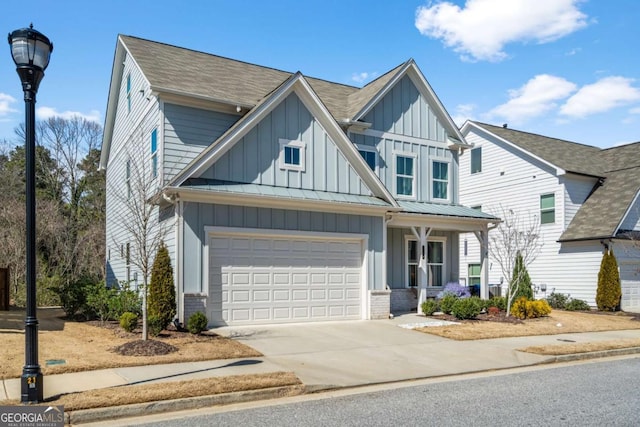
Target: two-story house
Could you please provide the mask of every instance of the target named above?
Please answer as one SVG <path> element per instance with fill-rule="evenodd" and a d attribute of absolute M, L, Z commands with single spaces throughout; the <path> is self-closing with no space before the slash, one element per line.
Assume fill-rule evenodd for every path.
<path fill-rule="evenodd" d="M 613 250 L 619 265 L 623 295 L 621 305 L 624 310 L 640 310 L 640 245 L 637 237 L 640 230 L 640 143 L 631 144 L 605 149 L 510 129 L 506 126 L 495 126 L 468 120 L 461 129 L 466 141 L 474 146 L 460 158 L 460 199 L 462 203 L 492 213 L 507 212 L 525 224 L 530 220 L 538 222 L 541 247 L 539 255 L 528 268 L 538 299 L 554 290 L 595 304 L 598 274 L 605 246 Z M 478 280 L 480 258 L 478 246 L 472 236 L 464 233 L 461 237 L 460 272 L 471 282 Z M 495 261 L 490 260 L 489 277 L 490 283 L 500 284 L 502 273 Z"/>
<path fill-rule="evenodd" d="M 393 311 L 415 310 L 420 299 L 438 292 L 447 282 L 459 279 L 459 232 L 474 232 L 485 246 L 488 226 L 498 220 L 492 216 L 458 204 L 458 165 L 460 152 L 469 146 L 413 60 L 409 60 L 361 88 L 331 82 L 121 34 L 117 40 L 104 132 L 101 165 L 107 172 L 107 279 L 110 284 L 137 278 L 134 238 L 128 226 L 127 199 L 138 187 L 132 183 L 134 175 L 148 179 L 152 189 L 145 199 L 157 205 L 153 220 L 161 229 L 174 265 L 179 317 L 183 322 L 193 311 L 204 311 L 212 326 L 223 325 L 385 318 Z M 486 277 L 481 280 L 486 292 Z"/>

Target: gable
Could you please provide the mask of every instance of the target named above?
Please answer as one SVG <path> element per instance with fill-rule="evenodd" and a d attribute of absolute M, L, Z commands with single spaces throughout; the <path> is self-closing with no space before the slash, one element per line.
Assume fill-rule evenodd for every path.
<path fill-rule="evenodd" d="M 306 107 L 295 92 L 290 94 L 268 114 L 257 123 L 224 154 L 217 161 L 201 174 L 200 178 L 282 187 L 362 195 L 371 195 L 370 190 L 320 123 Z M 283 141 L 291 141 L 300 144 L 303 148 L 300 152 L 303 156 L 304 170 L 284 169 L 280 158 Z"/>
<path fill-rule="evenodd" d="M 446 142 L 447 138 L 446 126 L 438 116 L 436 106 L 430 105 L 427 99 L 418 89 L 409 75 L 405 74 L 377 103 L 364 117 L 364 121 L 372 124 L 371 129 L 383 132 L 393 133 L 408 136 L 442 142 Z"/>

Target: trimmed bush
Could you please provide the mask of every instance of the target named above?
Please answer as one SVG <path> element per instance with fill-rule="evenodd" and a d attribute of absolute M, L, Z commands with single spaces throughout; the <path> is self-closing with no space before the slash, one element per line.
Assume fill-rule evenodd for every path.
<path fill-rule="evenodd" d="M 112 306 L 112 311 L 115 317 L 116 318 L 120 318 L 124 313 L 128 312 L 136 314 L 139 317 L 142 313 L 142 303 L 139 293 L 131 289 L 129 284 L 125 282 L 121 282 L 120 289 L 113 294 L 110 302 Z"/>
<path fill-rule="evenodd" d="M 456 282 L 449 282 L 442 291 L 438 293 L 437 298 L 442 299 L 447 295 L 453 295 L 459 298 L 466 298 L 470 297 L 469 287 L 463 286 Z"/>
<path fill-rule="evenodd" d="M 488 300 L 488 307 L 495 307 L 499 309 L 501 311 L 506 311 L 507 302 L 506 301 L 506 297 L 500 297 L 496 296 Z"/>
<path fill-rule="evenodd" d="M 460 299 L 459 297 L 453 294 L 445 294 L 441 300 L 440 298 L 439 304 L 441 311 L 446 314 L 451 314 L 453 306 L 458 299 Z"/>
<path fill-rule="evenodd" d="M 135 313 L 129 312 L 124 312 L 120 317 L 120 321 L 119 321 L 121 328 L 127 332 L 133 332 L 137 325 L 138 321 L 138 317 Z"/>
<path fill-rule="evenodd" d="M 102 322 L 109 320 L 115 320 L 113 304 L 112 300 L 115 296 L 117 290 L 107 288 L 104 282 L 101 282 L 93 285 L 87 286 L 86 303 L 83 310 L 85 315 L 88 319 L 97 318 Z"/>
<path fill-rule="evenodd" d="M 550 306 L 554 309 L 565 309 L 566 304 L 568 303 L 570 298 L 568 294 L 565 294 L 552 292 L 546 299 Z"/>
<path fill-rule="evenodd" d="M 200 312 L 196 312 L 189 317 L 187 324 L 187 328 L 191 334 L 199 334 L 203 331 L 207 330 L 208 320 L 204 313 Z"/>
<path fill-rule="evenodd" d="M 157 337 L 162 331 L 165 327 L 163 318 L 153 315 L 152 315 L 147 317 L 147 324 L 149 333 L 154 337 Z"/>
<path fill-rule="evenodd" d="M 596 297 L 596 303 L 599 310 L 604 311 L 617 311 L 619 307 L 621 296 L 621 286 L 617 262 L 615 257 L 611 250 L 607 249 L 603 257 L 598 275 L 598 281 Z"/>
<path fill-rule="evenodd" d="M 162 325 L 162 329 L 166 328 L 172 321 L 176 313 L 176 298 L 173 271 L 168 250 L 164 243 L 161 243 L 153 264 L 149 286 L 148 303 L 148 313 L 149 317 L 157 317 Z"/>
<path fill-rule="evenodd" d="M 432 316 L 439 308 L 438 303 L 436 300 L 432 299 L 426 299 L 422 304 L 421 308 L 423 313 L 427 316 Z"/>
<path fill-rule="evenodd" d="M 82 279 L 76 282 L 66 283 L 61 280 L 57 280 L 57 287 L 55 284 L 51 289 L 59 295 L 60 303 L 63 310 L 68 317 L 72 317 L 74 316 L 85 307 L 87 294 L 87 288 L 89 284 L 87 280 Z"/>
<path fill-rule="evenodd" d="M 452 314 L 457 318 L 461 320 L 468 319 L 472 319 L 476 317 L 480 313 L 481 309 L 481 305 L 478 297 L 472 297 L 470 298 L 463 298 L 457 299 L 453 305 L 452 310 Z"/>
<path fill-rule="evenodd" d="M 489 306 L 487 310 L 487 314 L 490 316 L 497 316 L 499 315 L 501 311 L 498 307 L 493 306 Z"/>
<path fill-rule="evenodd" d="M 565 310 L 570 311 L 590 311 L 591 309 L 590 305 L 587 302 L 583 300 L 577 299 L 571 299 L 565 306 Z"/>
<path fill-rule="evenodd" d="M 519 251 L 517 254 L 511 282 L 509 287 L 509 291 L 511 296 L 511 300 L 514 301 L 520 298 L 524 297 L 529 300 L 533 300 L 534 296 L 530 277 L 527 270 L 522 256 Z"/>
<path fill-rule="evenodd" d="M 526 297 L 522 297 L 515 301 L 511 308 L 511 314 L 520 319 L 528 319 L 546 316 L 551 313 L 551 308 L 546 300 L 539 300 L 529 301 Z"/>

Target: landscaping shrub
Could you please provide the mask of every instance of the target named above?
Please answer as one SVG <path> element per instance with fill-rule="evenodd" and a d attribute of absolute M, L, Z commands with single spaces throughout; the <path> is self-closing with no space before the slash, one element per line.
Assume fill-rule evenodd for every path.
<path fill-rule="evenodd" d="M 57 281 L 58 282 L 51 287 L 53 291 L 58 294 L 61 306 L 63 310 L 68 317 L 72 317 L 80 311 L 86 305 L 87 288 L 89 285 L 87 279 L 82 279 L 74 282 L 65 282 L 61 280 Z"/>
<path fill-rule="evenodd" d="M 138 321 L 138 317 L 135 313 L 129 312 L 124 312 L 120 317 L 120 321 L 119 321 L 121 328 L 128 332 L 132 332 L 136 328 Z"/>
<path fill-rule="evenodd" d="M 149 333 L 154 337 L 157 337 L 162 331 L 165 327 L 164 323 L 164 319 L 154 315 L 150 315 L 147 319 L 147 324 Z"/>
<path fill-rule="evenodd" d="M 520 319 L 528 319 L 546 316 L 551 313 L 551 308 L 546 300 L 541 300 L 529 301 L 526 297 L 522 297 L 515 301 L 511 308 L 511 314 Z"/>
<path fill-rule="evenodd" d="M 126 282 L 122 282 L 119 289 L 113 295 L 111 300 L 112 308 L 115 318 L 120 318 L 124 313 L 129 312 L 136 314 L 139 317 L 142 313 L 142 302 L 139 294 L 137 291 L 130 289 L 130 285 Z"/>
<path fill-rule="evenodd" d="M 423 313 L 427 316 L 432 316 L 439 308 L 438 303 L 436 300 L 432 299 L 426 299 L 422 304 L 421 308 Z"/>
<path fill-rule="evenodd" d="M 189 317 L 187 324 L 187 329 L 193 334 L 198 334 L 207 329 L 208 324 L 208 320 L 204 313 L 200 312 L 196 312 Z"/>
<path fill-rule="evenodd" d="M 453 295 L 459 298 L 466 298 L 470 297 L 469 287 L 463 286 L 456 282 L 449 282 L 442 291 L 438 293 L 437 298 L 442 299 L 447 295 Z"/>
<path fill-rule="evenodd" d="M 590 311 L 591 309 L 590 305 L 587 302 L 583 300 L 577 299 L 571 299 L 565 306 L 565 310 L 570 311 Z"/>
<path fill-rule="evenodd" d="M 457 318 L 462 320 L 475 318 L 480 313 L 481 309 L 481 305 L 478 297 L 473 297 L 469 298 L 461 298 L 456 300 L 452 307 L 452 314 Z"/>
<path fill-rule="evenodd" d="M 529 300 L 533 300 L 534 296 L 530 278 L 522 256 L 520 252 L 518 252 L 516 258 L 511 282 L 509 286 L 509 290 L 512 302 L 524 297 Z"/>
<path fill-rule="evenodd" d="M 495 307 L 499 309 L 501 311 L 506 311 L 506 307 L 507 305 L 506 301 L 506 297 L 502 297 L 497 296 L 490 298 L 488 301 L 488 307 Z"/>
<path fill-rule="evenodd" d="M 164 243 L 161 243 L 154 261 L 151 274 L 151 279 L 149 283 L 148 306 L 148 311 L 149 317 L 153 316 L 159 319 L 162 325 L 162 329 L 166 328 L 172 321 L 176 313 L 176 299 L 173 272 L 168 250 Z"/>
<path fill-rule="evenodd" d="M 495 316 L 499 315 L 501 311 L 498 307 L 493 306 L 489 306 L 487 310 L 487 314 L 490 316 Z"/>
<path fill-rule="evenodd" d="M 87 286 L 86 303 L 83 310 L 85 315 L 88 319 L 97 318 L 102 322 L 115 319 L 112 298 L 115 297 L 116 290 L 107 288 L 104 282 L 100 282 L 93 285 Z"/>
<path fill-rule="evenodd" d="M 598 281 L 596 297 L 596 303 L 599 310 L 604 311 L 616 311 L 619 307 L 621 296 L 621 286 L 617 262 L 615 257 L 611 250 L 607 249 L 603 257 L 598 275 Z"/>
<path fill-rule="evenodd" d="M 444 313 L 447 314 L 451 314 L 452 312 L 453 305 L 454 305 L 456 301 L 460 299 L 459 297 L 453 294 L 445 294 L 439 301 L 440 310 Z"/>
<path fill-rule="evenodd" d="M 565 294 L 552 292 L 546 299 L 550 306 L 554 309 L 564 309 L 570 298 L 568 294 Z"/>

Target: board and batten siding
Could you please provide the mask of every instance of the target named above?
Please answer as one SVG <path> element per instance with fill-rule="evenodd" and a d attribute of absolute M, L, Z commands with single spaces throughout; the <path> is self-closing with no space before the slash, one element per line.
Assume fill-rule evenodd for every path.
<path fill-rule="evenodd" d="M 406 288 L 407 280 L 406 276 L 407 266 L 406 252 L 407 239 L 411 239 L 416 240 L 415 236 L 409 228 L 403 228 L 389 227 L 387 241 L 387 283 L 391 289 L 402 289 Z M 445 238 L 445 267 L 443 281 L 445 284 L 452 281 L 458 281 L 459 275 L 458 271 L 459 263 L 458 232 L 433 230 L 429 236 L 428 241 L 432 238 Z"/>
<path fill-rule="evenodd" d="M 292 93 L 237 142 L 200 177 L 206 178 L 274 186 L 363 195 L 371 195 L 370 191 L 336 145 L 317 120 L 309 111 L 295 93 Z M 281 169 L 280 165 L 281 140 L 300 141 L 304 144 L 304 170 Z"/>
<path fill-rule="evenodd" d="M 164 121 L 163 126 L 164 137 L 163 143 L 164 183 L 168 182 L 207 147 L 215 141 L 241 117 L 236 115 L 163 102 Z"/>
<path fill-rule="evenodd" d="M 367 216 L 262 208 L 184 202 L 184 228 L 182 253 L 184 253 L 183 274 L 184 294 L 198 294 L 208 291 L 202 289 L 203 277 L 203 250 L 207 237 L 205 227 L 231 227 L 268 230 L 297 231 L 364 234 L 369 236 L 366 250 L 368 263 L 367 268 L 367 290 L 384 289 L 382 277 L 383 229 L 383 218 Z"/>
<path fill-rule="evenodd" d="M 364 116 L 364 121 L 372 124 L 371 129 L 402 135 L 442 142 L 446 142 L 447 132 L 438 119 L 433 109 L 420 93 L 409 76 L 405 76 Z"/>

